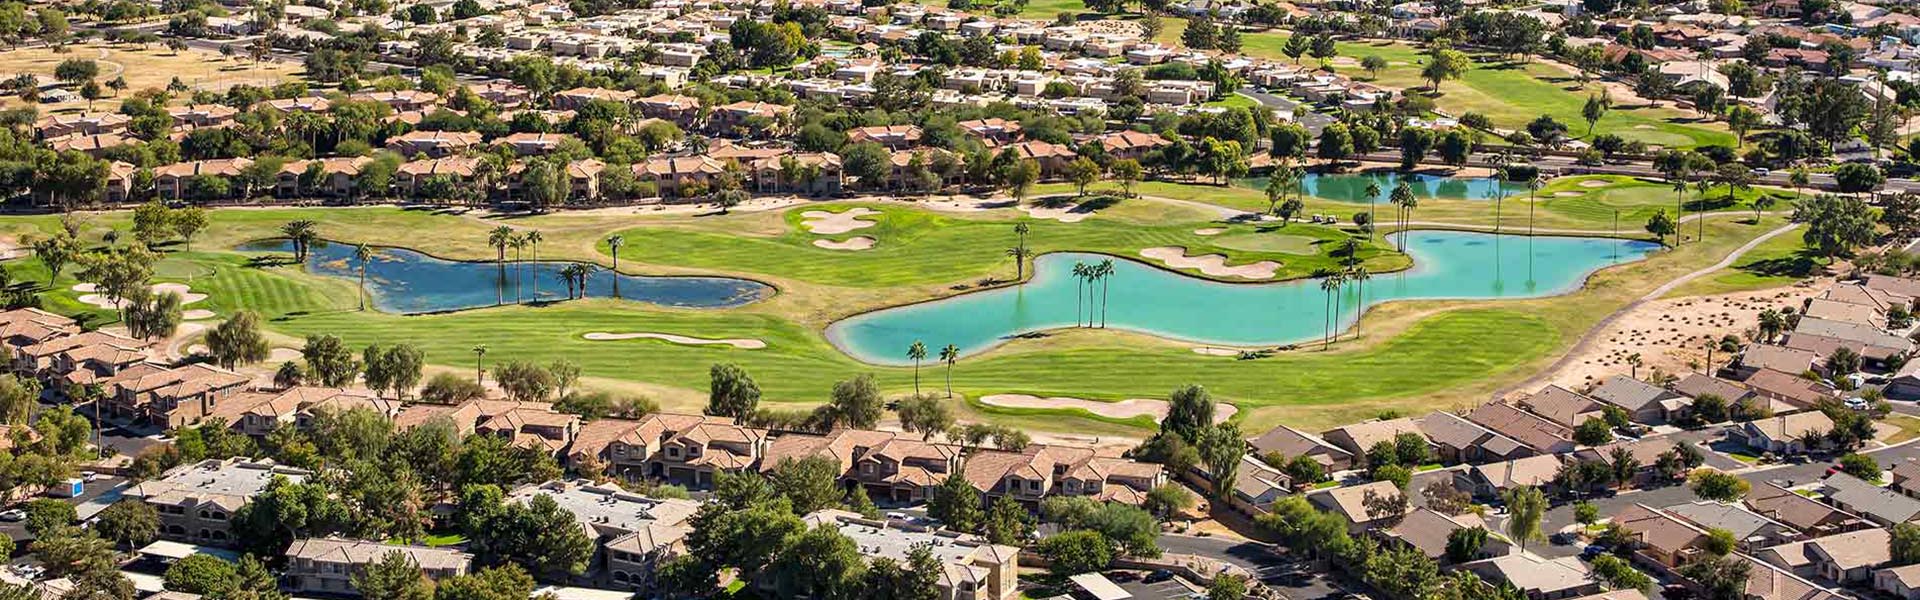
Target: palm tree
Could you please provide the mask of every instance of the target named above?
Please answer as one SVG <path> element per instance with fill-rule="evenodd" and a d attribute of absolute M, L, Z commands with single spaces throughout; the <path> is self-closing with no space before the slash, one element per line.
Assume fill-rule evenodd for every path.
<path fill-rule="evenodd" d="M 515 252 L 514 279 L 514 286 L 516 293 L 516 303 L 521 302 L 522 298 L 520 291 L 521 285 L 523 264 L 522 257 L 522 250 L 524 250 L 527 244 L 524 236 L 516 235 L 510 240 L 509 245 Z"/>
<path fill-rule="evenodd" d="M 280 231 L 282 235 L 288 239 L 293 249 L 295 261 L 301 263 L 305 262 L 312 244 L 319 239 L 316 222 L 302 219 L 288 222 L 282 225 Z"/>
<path fill-rule="evenodd" d="M 624 243 L 624 236 L 617 234 L 607 237 L 607 242 L 611 250 L 613 264 L 612 268 L 614 272 L 612 293 L 615 298 L 620 298 L 618 268 L 619 252 Z"/>
<path fill-rule="evenodd" d="M 512 228 L 505 226 L 499 226 L 490 231 L 488 241 L 496 250 L 497 254 L 496 262 L 499 266 L 499 277 L 501 284 L 497 289 L 499 293 L 498 304 L 504 304 L 504 291 L 506 276 L 504 263 L 507 249 L 512 243 L 515 236 Z"/>
<path fill-rule="evenodd" d="M 487 352 L 487 347 L 483 345 L 476 345 L 471 350 L 476 356 L 476 384 L 484 383 L 484 373 L 482 359 Z"/>
<path fill-rule="evenodd" d="M 1313 277 L 1320 278 L 1320 286 L 1325 294 L 1325 300 L 1323 304 L 1323 340 L 1330 340 L 1331 331 L 1332 301 L 1333 291 L 1338 288 L 1339 282 L 1335 281 L 1336 272 L 1330 269 L 1321 268 L 1315 271 Z"/>
<path fill-rule="evenodd" d="M 1544 185 L 1544 180 L 1536 173 L 1527 183 L 1530 195 L 1529 202 L 1529 213 L 1528 230 L 1527 234 L 1530 238 L 1533 234 L 1535 209 L 1537 205 L 1537 193 Z"/>
<path fill-rule="evenodd" d="M 1364 284 L 1370 277 L 1370 273 L 1362 264 L 1354 264 L 1349 266 L 1345 274 L 1346 279 L 1353 281 L 1357 284 L 1356 310 L 1363 314 L 1365 309 L 1364 298 Z M 1359 334 L 1359 315 L 1357 312 L 1354 336 L 1356 339 Z"/>
<path fill-rule="evenodd" d="M 1390 202 L 1397 207 L 1397 228 L 1396 232 L 1400 237 L 1398 245 L 1400 251 L 1404 252 L 1406 220 L 1410 205 L 1417 202 L 1409 184 L 1402 180 L 1391 193 Z"/>
<path fill-rule="evenodd" d="M 1365 189 L 1365 193 L 1369 201 L 1369 223 L 1373 224 L 1377 227 L 1377 222 L 1375 218 L 1375 207 L 1377 204 L 1377 198 L 1381 195 L 1382 191 L 1380 187 L 1376 181 L 1370 181 Z"/>
<path fill-rule="evenodd" d="M 1100 328 L 1106 328 L 1107 318 L 1107 303 L 1109 283 L 1108 279 L 1116 273 L 1115 262 L 1111 259 L 1104 259 L 1097 267 L 1098 272 L 1101 283 L 1101 301 Z"/>
<path fill-rule="evenodd" d="M 358 291 L 359 310 L 364 311 L 366 307 L 366 291 L 365 284 L 368 265 L 373 255 L 369 247 L 364 243 L 359 243 L 355 250 L 355 258 L 360 263 Z"/>
<path fill-rule="evenodd" d="M 534 302 L 539 302 L 538 278 L 537 276 L 538 268 L 538 245 L 542 240 L 541 234 L 536 230 L 530 230 L 524 237 L 531 250 L 532 258 L 532 267 L 535 271 L 535 276 L 531 290 Z"/>
<path fill-rule="evenodd" d="M 1683 199 L 1688 186 L 1687 182 L 1683 179 L 1676 179 L 1672 184 L 1672 188 L 1676 193 L 1676 209 L 1675 214 L 1676 218 L 1684 214 L 1683 203 Z M 1677 247 L 1681 240 L 1681 236 L 1676 235 L 1675 246 Z"/>
<path fill-rule="evenodd" d="M 958 350 L 956 345 L 949 344 L 942 348 L 939 357 L 946 365 L 946 385 L 948 398 L 952 398 L 951 383 L 951 371 L 958 358 Z"/>
<path fill-rule="evenodd" d="M 1072 269 L 1071 273 L 1076 279 L 1076 327 L 1079 327 L 1082 321 L 1083 313 L 1081 309 L 1085 288 L 1091 267 L 1082 262 L 1076 262 Z"/>
<path fill-rule="evenodd" d="M 1495 202 L 1496 210 L 1496 221 L 1495 234 L 1500 233 L 1502 227 L 1501 210 L 1503 201 L 1507 194 L 1505 189 L 1502 184 L 1497 182 L 1494 186 L 1488 193 L 1488 198 Z"/>
<path fill-rule="evenodd" d="M 1025 237 L 1030 231 L 1030 226 L 1025 220 L 1014 224 L 1014 231 L 1018 237 L 1018 242 L 1015 249 L 1009 250 L 1008 254 L 1016 259 L 1017 279 L 1024 280 L 1024 266 L 1025 258 L 1030 256 L 1025 243 Z"/>
<path fill-rule="evenodd" d="M 578 268 L 579 298 L 584 299 L 588 297 L 587 287 L 591 276 L 601 270 L 597 265 L 585 263 L 575 263 Z"/>
<path fill-rule="evenodd" d="M 920 363 L 927 355 L 927 348 L 921 341 L 917 340 L 910 347 L 908 351 L 908 357 L 914 361 L 914 377 L 915 395 L 918 396 L 920 392 L 919 381 L 919 375 L 918 377 Z"/>

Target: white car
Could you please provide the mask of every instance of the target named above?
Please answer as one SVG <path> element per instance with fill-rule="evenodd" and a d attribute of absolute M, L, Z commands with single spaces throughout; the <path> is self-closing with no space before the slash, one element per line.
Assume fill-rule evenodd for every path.
<path fill-rule="evenodd" d="M 23 521 L 26 517 L 25 511 L 16 509 L 0 512 L 0 521 L 13 522 Z"/>
<path fill-rule="evenodd" d="M 89 471 L 82 471 L 80 474 L 84 482 L 88 482 L 90 483 L 96 481 L 100 476 L 97 472 Z"/>

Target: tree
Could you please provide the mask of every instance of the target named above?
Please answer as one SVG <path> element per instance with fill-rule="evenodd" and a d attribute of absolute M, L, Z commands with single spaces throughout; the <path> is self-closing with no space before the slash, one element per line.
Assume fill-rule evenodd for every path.
<path fill-rule="evenodd" d="M 1130 197 L 1134 195 L 1133 189 L 1143 176 L 1143 168 L 1139 161 L 1132 159 L 1122 159 L 1113 162 L 1109 167 L 1115 180 L 1119 181 L 1122 187 L 1124 195 Z"/>
<path fill-rule="evenodd" d="M 927 502 L 927 512 L 929 516 L 940 521 L 948 527 L 960 531 L 974 531 L 981 520 L 980 500 L 978 493 L 964 477 L 956 473 L 948 476 L 933 492 Z"/>
<path fill-rule="evenodd" d="M 1677 231 L 1677 225 L 1664 209 L 1659 209 L 1648 221 L 1645 226 L 1646 231 L 1653 233 L 1661 245 L 1667 245 L 1666 237 L 1673 234 Z"/>
<path fill-rule="evenodd" d="M 1807 228 L 1803 235 L 1803 242 L 1822 256 L 1832 258 L 1849 254 L 1856 248 L 1872 244 L 1876 237 L 1872 210 L 1858 198 L 1824 194 L 1800 200 L 1796 205 L 1792 219 L 1796 222 L 1805 223 Z"/>
<path fill-rule="evenodd" d="M 233 592 L 239 574 L 234 564 L 210 554 L 194 554 L 176 561 L 166 569 L 163 575 L 163 584 L 167 590 L 203 595 L 223 595 Z"/>
<path fill-rule="evenodd" d="M 1010 496 L 1003 496 L 992 503 L 985 519 L 985 536 L 992 544 L 1015 546 L 1023 546 L 1033 530 L 1031 515 L 1027 509 Z"/>
<path fill-rule="evenodd" d="M 1304 455 L 1298 455 L 1286 463 L 1285 470 L 1289 477 L 1298 485 L 1317 483 L 1324 480 L 1328 477 L 1326 467 L 1310 456 Z"/>
<path fill-rule="evenodd" d="M 1112 549 L 1105 537 L 1094 531 L 1077 530 L 1062 533 L 1043 539 L 1036 547 L 1037 552 L 1049 562 L 1049 571 L 1061 578 L 1077 574 L 1104 570 L 1112 560 Z"/>
<path fill-rule="evenodd" d="M 1750 484 L 1737 476 L 1715 470 L 1697 470 L 1689 478 L 1689 486 L 1696 495 L 1702 499 L 1721 502 L 1734 502 L 1744 497 L 1750 490 Z"/>
<path fill-rule="evenodd" d="M 1508 536 L 1517 542 L 1524 552 L 1527 542 L 1541 538 L 1541 522 L 1547 508 L 1547 504 L 1544 494 L 1535 486 L 1520 486 L 1508 490 L 1502 493 L 1502 500 L 1506 505 L 1509 515 L 1506 526 Z"/>
<path fill-rule="evenodd" d="M 304 219 L 287 222 L 281 226 L 280 233 L 292 246 L 295 262 L 304 263 L 312 246 L 320 240 L 316 222 Z"/>
<path fill-rule="evenodd" d="M 909 432 L 921 432 L 924 439 L 929 439 L 934 433 L 943 432 L 952 426 L 954 418 L 947 405 L 935 398 L 923 396 L 914 396 L 900 401 L 896 408 L 897 413 L 903 429 Z"/>
<path fill-rule="evenodd" d="M 66 526 L 78 520 L 77 512 L 73 505 L 58 499 L 46 498 L 38 498 L 24 503 L 24 511 L 26 512 L 25 527 L 28 532 L 37 537 L 57 527 Z"/>
<path fill-rule="evenodd" d="M 1477 559 L 1489 537 L 1489 533 L 1485 528 L 1476 526 L 1456 529 L 1451 532 L 1448 537 L 1445 552 L 1448 562 L 1457 563 L 1467 562 Z"/>
<path fill-rule="evenodd" d="M 158 512 L 151 506 L 139 500 L 124 500 L 115 503 L 99 513 L 93 528 L 96 533 L 130 551 L 156 539 L 160 526 Z"/>
<path fill-rule="evenodd" d="M 309 334 L 301 351 L 309 372 L 320 385 L 331 387 L 341 387 L 353 382 L 360 370 L 360 366 L 353 358 L 352 353 L 338 336 L 327 334 Z"/>
<path fill-rule="evenodd" d="M 1592 137 L 1595 124 L 1605 116 L 1611 106 L 1611 98 L 1604 94 L 1598 95 L 1589 95 L 1582 109 L 1582 117 L 1589 125 L 1588 137 Z"/>
<path fill-rule="evenodd" d="M 545 401 L 551 397 L 557 384 L 552 374 L 548 369 L 532 363 L 521 361 L 508 361 L 497 366 L 492 369 L 496 382 L 511 400 L 525 402 L 538 402 Z"/>
<path fill-rule="evenodd" d="M 476 527 L 466 530 L 470 543 L 470 550 L 483 565 L 517 564 L 539 579 L 550 581 L 564 580 L 567 576 L 582 573 L 594 551 L 594 542 L 578 526 L 574 516 L 555 502 L 550 496 L 538 495 L 526 503 L 508 503 L 495 512 L 479 515 L 475 520 Z"/>
<path fill-rule="evenodd" d="M 840 423 L 856 429 L 871 429 L 877 424 L 884 409 L 884 401 L 872 375 L 863 373 L 853 378 L 835 383 L 828 406 L 835 419 Z"/>
<path fill-rule="evenodd" d="M 1681 574 L 1704 589 L 1702 597 L 1707 600 L 1740 600 L 1747 597 L 1746 592 L 1752 566 L 1747 560 L 1734 557 L 1703 558 L 1690 562 L 1680 569 Z"/>
<path fill-rule="evenodd" d="M 366 600 L 428 600 L 432 595 L 429 581 L 420 568 L 406 552 L 399 550 L 392 550 L 387 552 L 376 562 L 352 577 L 353 586 Z"/>
<path fill-rule="evenodd" d="M 1849 194 L 1857 194 L 1871 191 L 1877 188 L 1885 182 L 1884 176 L 1873 165 L 1857 163 L 1844 163 L 1835 168 L 1833 175 L 1839 192 Z"/>
<path fill-rule="evenodd" d="M 1246 576 L 1237 574 L 1223 572 L 1216 574 L 1207 587 L 1207 600 L 1243 600 L 1248 597 L 1248 586 Z"/>
<path fill-rule="evenodd" d="M 836 461 L 822 456 L 810 456 L 799 459 L 789 457 L 781 458 L 771 474 L 770 481 L 779 494 L 789 500 L 794 511 L 799 514 L 806 514 L 838 505 L 842 492 L 837 482 L 840 470 Z"/>
<path fill-rule="evenodd" d="M 869 564 L 861 587 L 864 597 L 880 600 L 937 600 L 941 569 L 941 565 L 928 548 L 916 547 L 908 553 L 906 562 L 902 564 L 888 557 L 877 558 Z"/>
<path fill-rule="evenodd" d="M 942 348 L 939 355 L 939 359 L 946 365 L 946 379 L 947 397 L 952 399 L 952 390 L 951 381 L 952 369 L 959 357 L 959 350 L 957 346 L 952 344 L 948 344 Z"/>
<path fill-rule="evenodd" d="M 1377 80 L 1381 71 L 1383 71 L 1389 66 L 1387 60 L 1376 54 L 1364 56 L 1360 64 L 1363 69 L 1368 72 L 1371 78 Z"/>
<path fill-rule="evenodd" d="M 1197 499 L 1187 488 L 1177 483 L 1169 482 L 1155 487 L 1149 491 L 1145 500 L 1142 504 L 1142 508 L 1164 520 L 1173 514 L 1190 508 L 1196 503 Z"/>
<path fill-rule="evenodd" d="M 1889 548 L 1893 566 L 1901 566 L 1920 563 L 1920 525 L 1910 522 L 1904 522 L 1894 526 L 1890 531 Z"/>
<path fill-rule="evenodd" d="M 761 394 L 757 385 L 750 377 L 745 370 L 736 364 L 714 364 L 710 370 L 710 389 L 709 402 L 705 412 L 710 415 L 730 417 L 739 420 L 747 419 L 755 410 Z"/>
<path fill-rule="evenodd" d="M 1600 554 L 1591 561 L 1595 577 L 1615 589 L 1649 590 L 1655 581 L 1649 576 L 1633 567 L 1629 562 L 1611 554 Z"/>
<path fill-rule="evenodd" d="M 1577 443 L 1590 446 L 1598 446 L 1610 443 L 1613 439 L 1612 427 L 1602 419 L 1595 417 L 1589 417 L 1574 430 L 1574 438 Z"/>
<path fill-rule="evenodd" d="M 1429 83 L 1429 89 L 1435 93 L 1439 93 L 1439 85 L 1445 80 L 1458 78 L 1466 73 L 1471 67 L 1471 61 L 1465 54 L 1458 51 L 1443 48 L 1434 50 L 1429 56 L 1427 63 L 1421 72 L 1421 77 Z"/>
<path fill-rule="evenodd" d="M 1850 453 L 1841 457 L 1839 461 L 1840 470 L 1848 474 L 1863 480 L 1877 482 L 1881 480 L 1882 471 L 1880 465 L 1870 456 L 1857 453 Z"/>
<path fill-rule="evenodd" d="M 1726 116 L 1728 127 L 1735 132 L 1738 146 L 1743 146 L 1748 132 L 1763 125 L 1762 115 L 1755 110 L 1743 104 L 1736 104 L 1728 109 Z"/>
<path fill-rule="evenodd" d="M 1245 454 L 1245 442 L 1236 424 L 1230 422 L 1204 428 L 1194 443 L 1213 483 L 1217 499 L 1223 502 L 1231 498 L 1240 463 Z"/>
<path fill-rule="evenodd" d="M 910 347 L 907 352 L 908 357 L 914 362 L 914 379 L 915 395 L 919 395 L 920 391 L 919 382 L 919 370 L 920 362 L 926 358 L 927 354 L 927 349 L 923 342 L 916 340 Z"/>
<path fill-rule="evenodd" d="M 1075 185 L 1078 196 L 1086 196 L 1086 187 L 1098 179 L 1102 173 L 1099 165 L 1088 157 L 1082 156 L 1067 164 L 1065 172 L 1067 179 Z"/>
<path fill-rule="evenodd" d="M 435 583 L 433 590 L 434 600 L 521 600 L 531 597 L 536 585 L 530 575 L 516 565 L 482 569 L 473 573 L 442 578 Z"/>

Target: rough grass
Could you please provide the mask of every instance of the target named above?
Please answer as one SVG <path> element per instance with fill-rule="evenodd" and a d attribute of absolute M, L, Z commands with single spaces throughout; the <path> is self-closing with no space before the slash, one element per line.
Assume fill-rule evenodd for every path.
<path fill-rule="evenodd" d="M 88 43 L 69 45 L 66 52 L 56 52 L 50 48 L 18 48 L 0 52 L 0 73 L 37 75 L 42 82 L 52 82 L 54 69 L 62 61 L 75 58 L 95 61 L 101 71 L 98 80 L 103 86 L 117 77 L 123 77 L 128 84 L 127 93 L 149 88 L 165 89 L 175 76 L 193 89 L 221 92 L 236 85 L 270 86 L 294 79 L 304 69 L 296 63 L 255 62 L 240 56 L 226 58 L 217 53 L 190 49 L 177 54 L 158 44 L 145 48 L 135 44 Z M 86 109 L 87 101 L 77 100 L 72 102 L 38 105 L 42 113 L 77 111 Z M 94 102 L 95 111 L 116 111 L 119 101 L 116 97 Z M 22 103 L 17 97 L 9 96 L 0 100 L 0 106 L 13 106 Z"/>

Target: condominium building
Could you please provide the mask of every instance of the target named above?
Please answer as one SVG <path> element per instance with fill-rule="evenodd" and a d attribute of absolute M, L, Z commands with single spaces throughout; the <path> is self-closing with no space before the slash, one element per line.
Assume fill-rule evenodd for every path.
<path fill-rule="evenodd" d="M 277 465 L 270 460 L 255 461 L 244 457 L 224 460 L 208 460 L 171 469 L 160 477 L 129 487 L 123 496 L 143 501 L 157 510 L 161 521 L 160 534 L 169 539 L 206 544 L 227 544 L 234 541 L 231 526 L 231 515 L 278 477 L 300 483 L 312 474 L 307 470 Z"/>
<path fill-rule="evenodd" d="M 656 499 L 628 492 L 611 485 L 597 485 L 584 479 L 530 484 L 514 490 L 508 497 L 509 502 L 529 502 L 544 495 L 574 516 L 587 535 L 596 540 L 596 551 L 586 572 L 578 578 L 583 582 L 644 590 L 653 582 L 654 567 L 663 561 L 685 552 L 684 539 L 692 530 L 684 524 L 699 508 L 699 502 L 678 499 Z"/>
<path fill-rule="evenodd" d="M 313 593 L 337 595 L 360 596 L 352 581 L 370 565 L 377 563 L 393 552 L 404 553 L 430 579 L 435 581 L 467 573 L 473 556 L 453 549 L 406 545 L 390 545 L 377 542 L 331 538 L 297 539 L 286 551 L 287 567 L 283 581 L 294 594 Z"/>

